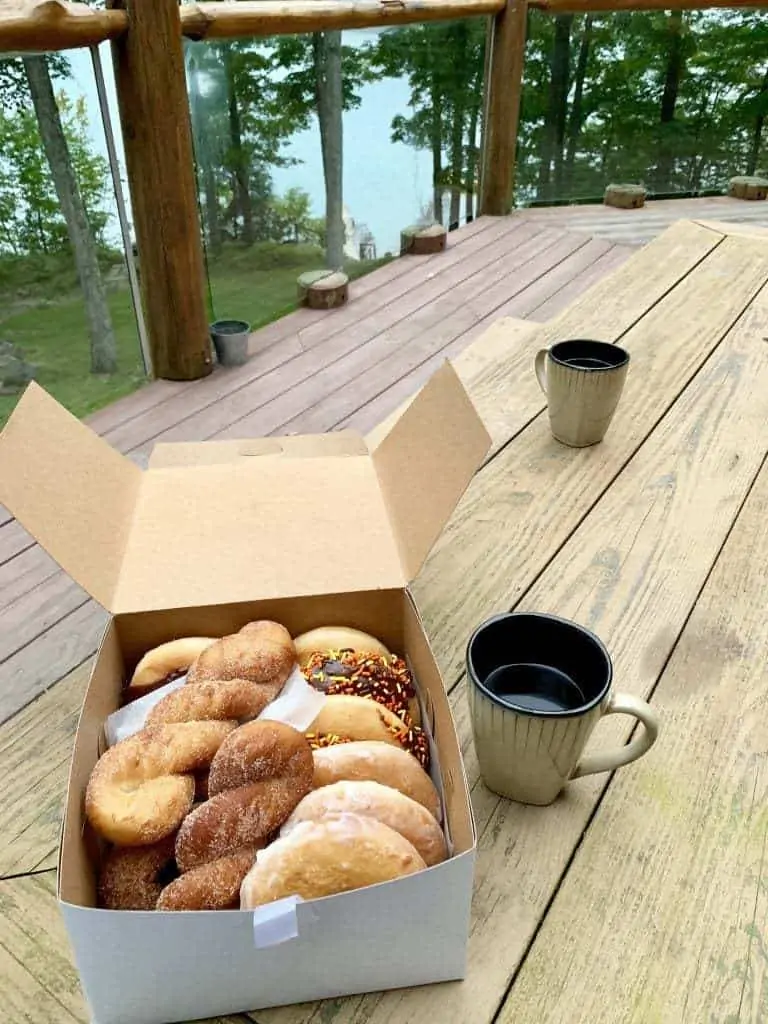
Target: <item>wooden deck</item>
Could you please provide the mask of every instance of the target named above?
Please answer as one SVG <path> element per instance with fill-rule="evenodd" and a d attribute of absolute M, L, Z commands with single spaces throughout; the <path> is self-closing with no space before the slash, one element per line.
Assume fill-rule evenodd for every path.
<path fill-rule="evenodd" d="M 157 381 L 92 416 L 89 421 L 113 446 L 144 465 L 155 442 L 320 432 L 346 427 L 367 431 L 417 388 L 444 358 L 455 356 L 501 315 L 545 321 L 626 259 L 634 249 L 522 218 L 481 219 L 450 236 L 448 251 L 435 257 L 399 259 L 354 284 L 349 306 L 329 314 L 300 310 L 254 334 L 252 341 L 253 358 L 242 368 L 218 371 L 208 379 L 189 385 Z M 0 510 L 0 722 L 8 718 L 94 653 L 105 619 L 103 611 L 60 571 L 21 528 Z"/>
<path fill-rule="evenodd" d="M 284 429 L 327 429 L 347 421 L 367 431 L 413 392 L 446 350 L 450 353 L 494 440 L 489 454 L 414 587 L 450 695 L 466 765 L 479 837 L 468 973 L 465 982 L 220 1018 L 219 1024 L 421 1024 L 427 1017 L 443 1024 L 699 1024 L 702 1020 L 763 1023 L 768 1015 L 765 782 L 767 738 L 765 568 L 768 558 L 768 347 L 768 239 L 750 230 L 682 222 L 637 253 L 607 249 L 567 280 L 563 307 L 554 315 L 557 290 L 525 300 L 589 241 L 526 282 L 528 261 L 511 275 L 523 288 L 481 316 L 472 298 L 488 275 L 448 282 L 423 305 L 373 335 L 382 345 L 377 362 L 342 364 L 334 375 L 308 360 L 320 382 L 313 404 L 293 405 L 301 388 L 282 368 L 265 392 L 258 383 L 284 366 L 222 373 L 201 384 L 153 386 L 93 418 L 103 432 L 140 459 L 156 437 L 223 436 Z M 0 1004 L 9 1023 L 60 1024 L 87 1020 L 54 898 L 59 813 L 74 728 L 100 614 L 64 581 L 12 522 L 0 532 L 18 538 L 1 587 L 32 585 L 7 604 L 2 640 L 18 668 L 0 686 L 6 723 L 0 727 Z M 524 807 L 494 797 L 482 786 L 471 739 L 461 663 L 466 637 L 477 622 L 501 608 L 552 611 L 595 629 L 613 655 L 617 688 L 651 700 L 663 719 L 662 737 L 647 758 L 613 775 L 580 780 L 551 808 Z M 621 342 L 633 355 L 630 373 L 616 420 L 604 444 L 577 452 L 552 441 L 531 363 L 538 346 L 577 334 Z M 525 217 L 478 224 L 453 243 L 479 259 L 481 235 L 496 231 L 512 261 L 539 230 Z M 250 366 L 313 334 L 324 318 L 300 314 L 287 334 L 268 327 L 271 344 Z M 296 351 L 285 367 L 351 333 L 357 340 L 349 360 L 366 345 L 357 321 Z M 591 749 L 606 749 L 629 738 L 630 720 L 619 717 L 598 726 Z M 423 295 L 451 270 L 432 258 L 413 270 Z M 548 311 L 541 326 L 498 317 L 520 315 L 519 300 Z M 374 371 L 402 349 L 399 376 Z M 596 265 L 611 257 L 621 265 L 606 277 Z M 395 314 L 392 298 L 371 319 Z M 399 263 L 378 272 L 399 279 Z M 374 284 L 359 300 L 377 301 Z M 495 289 L 509 277 L 499 266 Z"/>

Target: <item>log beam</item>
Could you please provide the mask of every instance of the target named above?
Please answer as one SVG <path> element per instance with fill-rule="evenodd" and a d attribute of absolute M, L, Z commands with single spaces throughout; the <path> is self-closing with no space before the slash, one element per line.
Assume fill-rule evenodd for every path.
<path fill-rule="evenodd" d="M 264 36 L 398 25 L 494 14 L 504 8 L 504 0 L 255 0 L 223 0 L 223 2 L 204 2 L 185 5 L 181 8 L 182 30 L 185 36 L 197 40 L 206 40 L 252 36 Z"/>
<path fill-rule="evenodd" d="M 494 18 L 490 35 L 490 59 L 486 85 L 483 161 L 481 176 L 479 214 L 484 215 L 505 216 L 512 208 L 518 124 L 521 99 L 527 23 L 527 0 L 508 0 L 503 10 Z"/>
<path fill-rule="evenodd" d="M 196 379 L 211 373 L 213 359 L 206 313 L 204 265 L 194 170 L 190 120 L 177 0 L 112 0 L 112 6 L 126 10 L 129 16 L 129 30 L 113 44 L 116 84 L 141 275 L 142 296 L 154 376 L 176 380 Z"/>
<path fill-rule="evenodd" d="M 0 0 L 0 52 L 22 53 L 27 52 L 48 52 L 93 45 L 119 37 L 127 29 L 127 14 L 122 10 L 95 10 L 82 3 L 72 3 L 65 0 Z"/>

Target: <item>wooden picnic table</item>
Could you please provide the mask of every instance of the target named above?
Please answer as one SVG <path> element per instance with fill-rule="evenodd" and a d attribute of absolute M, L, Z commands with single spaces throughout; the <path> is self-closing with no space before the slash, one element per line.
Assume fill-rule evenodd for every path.
<path fill-rule="evenodd" d="M 768 617 L 766 610 L 768 544 L 768 236 L 747 227 L 681 222 L 671 228 L 546 326 L 500 321 L 459 357 L 456 364 L 493 436 L 493 447 L 414 588 L 448 685 L 466 762 L 479 838 L 467 980 L 463 982 L 255 1012 L 257 1024 L 543 1024 L 695 1024 L 768 1020 L 768 880 L 765 865 L 768 836 Z M 472 627 L 492 613 L 509 608 L 555 612 L 595 630 L 613 654 L 616 687 L 649 699 L 662 717 L 662 735 L 648 756 L 614 774 L 579 780 L 550 808 L 527 807 L 499 799 L 482 787 L 472 746 L 463 679 L 463 649 Z M 88 673 L 84 665 L 0 728 L 0 1005 L 5 1023 L 61 1024 L 87 1020 L 54 898 L 58 816 L 78 707 Z M 552 439 L 531 362 L 540 344 L 585 335 L 621 342 L 633 356 L 625 392 L 605 442 L 587 450 L 566 449 Z M 617 716 L 600 723 L 590 745 L 597 750 L 627 739 L 632 720 Z"/>

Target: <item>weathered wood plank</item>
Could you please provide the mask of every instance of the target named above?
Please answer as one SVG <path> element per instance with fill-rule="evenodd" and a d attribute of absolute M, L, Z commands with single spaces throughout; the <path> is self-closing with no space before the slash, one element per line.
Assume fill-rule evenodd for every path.
<path fill-rule="evenodd" d="M 90 657 L 98 646 L 107 618 L 106 613 L 94 602 L 90 600 L 59 621 L 33 643 L 13 655 L 0 665 L 0 723 L 4 722 Z"/>
<path fill-rule="evenodd" d="M 83 1001 L 77 974 L 71 961 L 65 931 L 55 900 L 55 871 L 32 876 L 0 881 L 0 1004 L 4 1012 L 3 1021 L 9 1024 L 71 1024 L 75 1022 L 86 1024 L 90 1019 Z M 198 1024 L 242 1024 L 249 1019 L 239 1014 L 202 1021 Z"/>
<path fill-rule="evenodd" d="M 34 540 L 14 519 L 0 526 L 0 564 L 3 564 L 34 545 Z"/>
<path fill-rule="evenodd" d="M 55 563 L 39 546 L 34 545 L 7 562 L 0 564 L 0 610 L 12 604 L 46 580 L 61 571 Z M 3 638 L 0 633 L 0 643 Z"/>
<path fill-rule="evenodd" d="M 546 413 L 501 452 L 473 481 L 413 587 L 431 638 L 438 639 L 438 649 L 452 651 L 451 662 L 441 664 L 450 679 L 459 672 L 464 641 L 472 623 L 513 602 L 532 578 L 530 574 L 543 545 L 554 553 L 651 432 L 672 401 L 686 385 L 768 277 L 768 254 L 747 239 L 734 238 L 726 240 L 620 340 L 633 356 L 623 397 L 610 432 L 602 444 L 576 452 L 552 440 Z M 509 360 L 509 408 L 514 407 L 522 426 L 540 412 L 542 398 L 529 355 L 523 364 Z M 612 337 L 599 329 L 598 314 L 588 309 L 585 319 L 592 321 L 596 336 Z M 468 587 L 464 564 L 474 566 L 473 584 Z M 496 573 L 502 573 L 507 589 L 502 593 L 497 590 Z M 560 320 L 542 332 L 557 338 Z M 578 320 L 568 314 L 562 321 L 578 331 Z M 605 307 L 608 325 L 614 315 L 612 305 Z M 541 508 L 542 488 L 548 491 L 548 501 Z M 590 488 L 582 486 L 588 473 Z"/>
<path fill-rule="evenodd" d="M 542 328 L 542 344 L 577 334 L 590 335 L 605 340 L 616 341 L 722 241 L 722 237 L 688 222 L 680 222 L 667 230 L 663 236 L 636 253 L 606 279 L 599 280 L 553 321 Z M 421 370 L 403 379 L 338 426 L 352 426 L 364 432 L 373 429 L 403 401 L 414 395 L 419 386 L 429 378 L 427 373 L 420 377 Z M 508 369 L 511 379 L 530 377 L 530 364 L 525 356 L 522 362 L 510 362 Z M 463 336 L 456 341 L 456 350 L 446 349 L 446 356 L 465 348 Z M 638 288 L 638 281 L 643 281 L 643 288 Z"/>
<path fill-rule="evenodd" d="M 58 845 L 60 818 L 77 721 L 91 666 L 90 660 L 71 673 L 48 692 L 0 727 L 0 776 L 3 780 L 3 796 L 0 805 L 0 877 L 35 871 L 55 856 Z"/>
<path fill-rule="evenodd" d="M 768 310 L 768 287 L 681 396 L 616 481 L 548 566 L 552 547 L 543 542 L 533 559 L 546 570 L 517 596 L 519 609 L 556 612 L 597 631 L 612 653 L 617 689 L 640 695 L 650 694 L 670 655 L 765 456 L 764 416 L 768 415 L 768 351 L 759 338 Z M 427 1017 L 448 1024 L 491 1022 L 608 780 L 606 775 L 579 780 L 550 808 L 529 807 L 491 798 L 481 785 L 474 784 L 479 836 L 467 978 L 464 983 L 393 992 L 258 1014 L 259 1024 L 416 1024 Z M 506 565 L 477 565 L 474 551 L 460 557 L 458 549 L 453 556 L 462 562 L 463 592 L 469 594 L 480 574 L 495 580 L 496 608 L 507 606 L 508 581 Z M 618 716 L 600 724 L 589 745 L 602 751 L 626 740 L 631 728 L 630 720 Z M 555 494 L 556 469 L 536 501 L 540 513 Z M 494 520 L 487 531 L 478 516 L 475 529 L 486 534 L 504 532 L 501 521 Z M 592 492 L 590 467 L 582 465 L 581 489 Z M 657 763 L 652 752 L 646 764 Z"/>
<path fill-rule="evenodd" d="M 156 440 L 202 440 L 268 400 L 273 399 L 304 381 L 320 368 L 361 346 L 427 303 L 450 293 L 471 276 L 506 258 L 525 260 L 547 244 L 563 237 L 559 231 L 538 231 L 521 223 L 514 237 L 524 237 L 523 244 L 517 248 L 514 257 L 508 255 L 508 243 L 503 236 L 432 276 L 419 288 L 406 290 L 401 302 L 390 305 L 374 300 L 365 316 L 341 323 L 342 330 L 317 333 L 307 328 L 307 342 L 301 334 L 288 337 L 253 357 L 246 366 L 231 373 L 219 373 L 169 400 L 140 422 L 132 422 L 105 435 L 111 444 L 125 452 Z"/>
<path fill-rule="evenodd" d="M 768 1016 L 766 841 L 768 674 L 764 655 L 768 642 L 768 620 L 765 614 L 765 567 L 768 562 L 768 471 L 764 467 L 701 595 L 652 699 L 664 725 L 656 751 L 631 771 L 621 771 L 611 784 L 498 1019 L 503 1024 L 521 1021 L 597 1021 L 609 1005 L 614 1019 L 633 1024 L 703 1021 L 763 1022 Z M 580 941 L 572 941 L 577 921 Z"/>
<path fill-rule="evenodd" d="M 124 33 L 127 27 L 127 18 L 124 12 L 104 10 L 92 10 L 82 3 L 72 3 L 65 0 L 0 0 L 0 52 L 27 52 L 56 51 L 95 45 L 116 38 Z"/>
<path fill-rule="evenodd" d="M 410 320 L 403 324 L 408 343 L 398 346 L 396 350 L 372 365 L 370 357 L 363 359 L 364 351 L 356 352 L 349 359 L 332 365 L 311 379 L 313 387 L 320 385 L 324 397 L 308 408 L 301 409 L 297 415 L 270 428 L 285 433 L 312 433 L 327 431 L 386 389 L 392 381 L 406 375 L 437 354 L 442 353 L 450 343 L 477 324 L 482 314 L 477 311 L 484 306 L 484 291 L 475 297 L 456 296 L 462 301 L 437 327 L 414 333 Z M 564 252 L 565 256 L 557 266 L 558 271 L 566 266 L 565 275 L 575 274 L 577 266 L 593 261 L 590 241 L 573 249 L 576 243 L 569 238 L 560 246 L 545 250 L 538 259 L 527 263 L 512 278 L 502 281 L 506 294 L 524 292 L 552 273 L 547 265 L 555 255 Z M 227 429 L 226 436 L 235 436 L 241 426 L 247 426 L 249 434 L 263 432 L 262 424 L 270 423 L 271 409 L 267 407 Z M 387 342 L 395 341 L 396 329 L 386 335 Z M 283 406 L 280 402 L 276 407 L 279 415 Z M 421 311 L 414 319 L 421 323 Z M 497 302 L 499 295 L 497 291 L 492 302 Z M 289 397 L 295 401 L 293 391 Z"/>
<path fill-rule="evenodd" d="M 604 277 L 616 270 L 638 250 L 633 246 L 612 244 L 609 250 L 589 267 L 575 277 L 542 303 L 530 311 L 530 317 L 539 322 L 545 322 L 559 315 L 590 288 Z"/>
<path fill-rule="evenodd" d="M 582 243 L 582 239 L 555 233 L 533 235 L 510 254 L 503 244 L 489 246 L 457 270 L 458 280 L 451 273 L 438 276 L 416 293 L 409 293 L 402 304 L 378 312 L 302 354 L 292 361 L 229 395 L 226 402 L 210 406 L 162 434 L 162 440 L 193 440 L 211 437 L 244 437 L 264 434 L 274 430 L 327 394 L 329 378 L 338 373 L 346 379 L 360 367 L 366 367 L 419 337 L 434 338 L 447 322 L 448 335 L 460 316 L 467 315 L 474 323 L 478 317 L 463 310 L 466 298 L 484 285 L 510 276 L 510 288 L 515 289 L 517 275 L 509 275 L 516 268 L 520 276 L 541 273 L 549 265 L 548 260 L 558 258 Z M 472 276 L 464 277 L 468 263 L 473 268 Z"/>
<path fill-rule="evenodd" d="M 0 664 L 26 646 L 56 623 L 88 601 L 87 594 L 64 574 L 59 572 L 2 610 L 2 631 L 0 635 Z"/>

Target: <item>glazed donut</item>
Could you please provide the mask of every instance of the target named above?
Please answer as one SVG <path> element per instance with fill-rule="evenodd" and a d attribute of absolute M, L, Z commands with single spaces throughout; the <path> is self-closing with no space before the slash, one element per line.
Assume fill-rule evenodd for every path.
<path fill-rule="evenodd" d="M 376 637 L 359 630 L 348 627 L 327 626 L 316 628 L 297 636 L 294 640 L 299 665 L 303 669 L 313 654 L 320 652 L 337 651 L 348 651 L 358 653 L 367 653 L 388 656 L 390 652 Z"/>
<path fill-rule="evenodd" d="M 176 843 L 176 858 L 180 871 L 184 873 L 227 856 L 245 847 L 258 847 L 283 823 L 312 786 L 314 766 L 311 750 L 304 736 L 290 726 L 277 721 L 259 720 L 239 727 L 227 737 L 213 759 L 209 775 L 209 799 L 186 817 L 179 831 Z"/>
<path fill-rule="evenodd" d="M 281 829 L 280 836 L 287 836 L 301 821 L 318 821 L 330 816 L 351 813 L 373 818 L 398 832 L 411 843 L 428 867 L 446 860 L 447 850 L 444 835 L 436 819 L 424 806 L 393 788 L 373 781 L 351 781 L 338 782 L 313 791 L 303 798 Z"/>
<path fill-rule="evenodd" d="M 411 843 L 396 831 L 375 819 L 347 813 L 322 820 L 301 822 L 288 834 L 257 853 L 256 861 L 242 882 L 240 905 L 244 911 L 292 895 L 313 899 L 336 894 L 395 879 L 424 869 L 426 865 Z"/>
<path fill-rule="evenodd" d="M 101 866 L 98 883 L 98 903 L 101 908 L 112 910 L 153 910 L 164 887 L 178 875 L 174 857 L 175 833 L 150 846 L 128 848 L 115 847 L 108 853 Z"/>
<path fill-rule="evenodd" d="M 195 772 L 208 766 L 227 735 L 234 729 L 234 723 L 208 721 L 166 725 L 146 728 L 111 747 L 99 758 L 90 776 L 85 795 L 85 811 L 87 819 L 98 834 L 118 846 L 145 846 L 159 841 L 177 829 L 192 807 L 195 789 Z"/>
<path fill-rule="evenodd" d="M 306 734 L 313 749 L 353 741 L 373 740 L 401 747 L 414 755 L 423 767 L 429 767 L 429 749 L 426 736 L 422 730 L 412 725 L 407 715 L 401 718 L 384 706 L 369 698 L 345 695 L 332 695 L 327 697 L 319 713 L 308 728 Z"/>
<path fill-rule="evenodd" d="M 295 648 L 289 632 L 279 623 L 264 620 L 246 624 L 239 632 L 222 638 L 204 650 L 190 668 L 187 678 L 188 685 L 214 680 L 219 681 L 239 680 L 248 683 L 256 683 L 272 692 L 270 700 L 276 697 L 288 678 L 296 662 Z"/>
<path fill-rule="evenodd" d="M 218 910 L 238 908 L 241 882 L 255 861 L 256 848 L 245 848 L 230 855 L 187 872 L 166 885 L 156 900 L 156 909 L 165 911 Z"/>
<path fill-rule="evenodd" d="M 413 756 L 401 748 L 387 743 L 371 741 L 345 743 L 313 750 L 314 770 L 313 785 L 315 789 L 344 780 L 362 780 L 375 781 L 395 789 L 424 806 L 440 822 L 442 818 L 440 799 L 432 780 Z"/>
<path fill-rule="evenodd" d="M 124 693 L 124 699 L 128 702 L 143 696 L 183 675 L 207 646 L 215 642 L 215 638 L 201 637 L 189 637 L 174 640 L 163 644 L 147 652 L 140 660 Z"/>
<path fill-rule="evenodd" d="M 350 650 L 331 649 L 312 654 L 302 668 L 304 676 L 311 685 L 329 695 L 341 694 L 368 697 L 383 705 L 400 717 L 409 716 L 413 724 L 421 726 L 421 714 L 411 674 L 404 660 L 394 655 L 360 654 Z"/>

